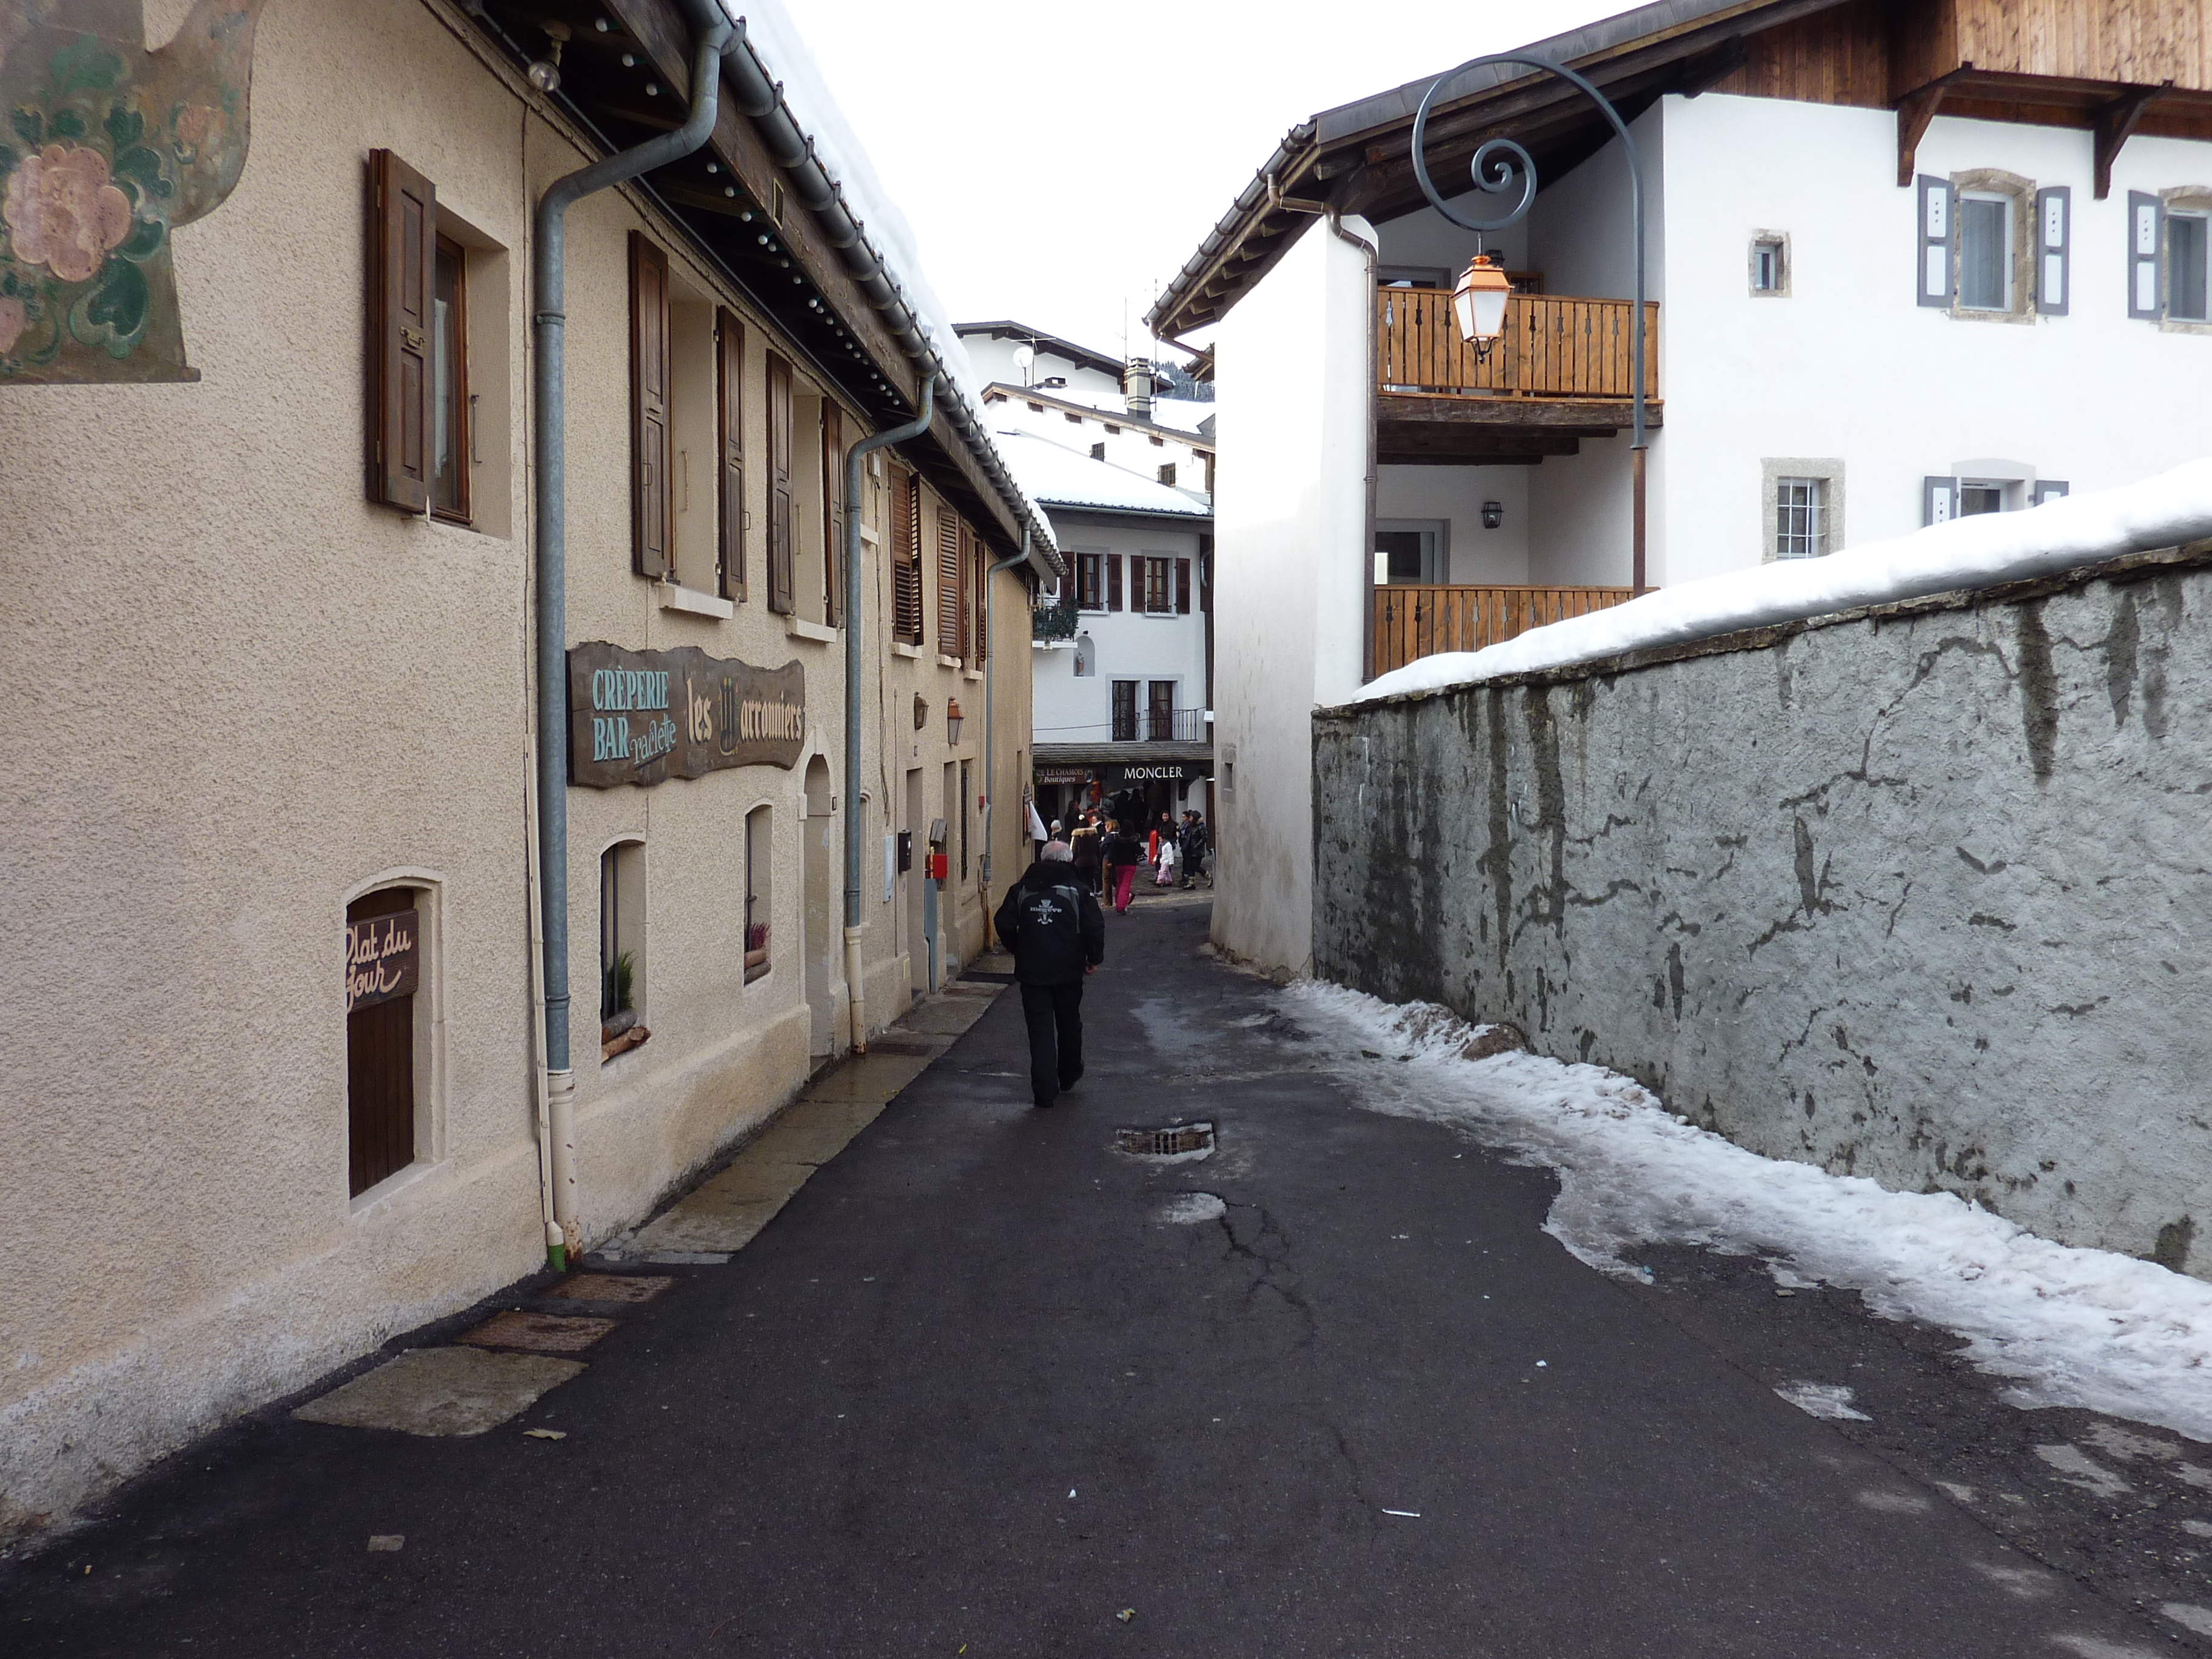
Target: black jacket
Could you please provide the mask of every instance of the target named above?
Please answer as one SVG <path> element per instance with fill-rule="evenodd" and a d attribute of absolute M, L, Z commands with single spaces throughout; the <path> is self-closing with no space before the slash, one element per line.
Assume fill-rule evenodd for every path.
<path fill-rule="evenodd" d="M 1070 864 L 1041 861 L 1031 866 L 1006 895 L 994 921 L 1000 938 L 1015 958 L 1017 981 L 1024 984 L 1060 984 L 1080 981 L 1088 968 L 1103 961 L 1106 927 L 1095 896 L 1077 879 Z"/>
<path fill-rule="evenodd" d="M 1109 868 L 1139 865 L 1146 862 L 1144 843 L 1135 837 L 1117 832 L 1106 837 L 1103 845 L 1103 861 Z"/>

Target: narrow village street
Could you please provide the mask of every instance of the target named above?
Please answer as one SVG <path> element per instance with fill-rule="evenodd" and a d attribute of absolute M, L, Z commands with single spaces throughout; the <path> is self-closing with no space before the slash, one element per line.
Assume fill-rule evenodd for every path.
<path fill-rule="evenodd" d="M 1687 1252 L 1644 1290 L 1586 1268 L 1540 1230 L 1555 1180 L 1484 1152 L 1443 1127 L 1364 1111 L 1286 1030 L 1271 986 L 1202 951 L 1210 906 L 1204 892 L 1140 898 L 1087 993 L 1088 1074 L 1049 1114 L 1029 1105 L 1018 1000 L 1006 993 L 726 1263 L 616 1261 L 608 1270 L 674 1279 L 587 1352 L 588 1369 L 484 1434 L 438 1438 L 295 1421 L 292 1400 L 255 1414 L 127 1487 L 84 1532 L 0 1571 L 1 1650 L 15 1655 L 1005 1656 L 2125 1656 L 2170 1651 L 2179 1637 L 2030 1558 L 1879 1448 L 1786 1404 L 1757 1373 L 1760 1320 L 1826 1321 L 1831 1348 L 1893 1356 L 1897 1378 L 1863 1373 L 1863 1398 L 1911 1385 L 1914 1347 L 1839 1296 L 1775 1303 L 1771 1287 L 1675 1305 L 1662 1289 L 1702 1271 Z M 1218 1137 L 1209 1156 L 1155 1160 L 1119 1150 L 1117 1130 L 1204 1125 Z M 433 1343 L 553 1288 L 544 1276 L 394 1348 Z"/>

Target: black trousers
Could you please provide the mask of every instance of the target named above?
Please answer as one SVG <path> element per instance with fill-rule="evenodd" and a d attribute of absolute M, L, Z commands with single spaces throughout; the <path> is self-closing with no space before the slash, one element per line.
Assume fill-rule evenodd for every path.
<path fill-rule="evenodd" d="M 1080 1005 L 1084 986 L 1081 980 L 1049 985 L 1023 984 L 1019 987 L 1030 1043 L 1033 1099 L 1040 1105 L 1050 1105 L 1062 1088 L 1070 1087 L 1083 1071 Z"/>

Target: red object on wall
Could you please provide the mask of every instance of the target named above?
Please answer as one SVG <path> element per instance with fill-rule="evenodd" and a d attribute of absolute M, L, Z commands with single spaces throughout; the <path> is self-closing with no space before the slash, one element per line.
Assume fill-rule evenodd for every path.
<path fill-rule="evenodd" d="M 949 854 L 942 853 L 928 854 L 927 873 L 930 879 L 941 883 L 948 878 Z"/>

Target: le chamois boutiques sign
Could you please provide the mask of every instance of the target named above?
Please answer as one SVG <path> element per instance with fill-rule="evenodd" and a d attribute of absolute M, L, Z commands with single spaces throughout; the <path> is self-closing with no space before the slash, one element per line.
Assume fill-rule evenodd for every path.
<path fill-rule="evenodd" d="M 580 787 L 653 786 L 672 777 L 697 778 L 714 769 L 750 765 L 795 766 L 804 752 L 806 723 L 803 665 L 796 660 L 774 671 L 709 655 L 696 646 L 662 651 L 632 651 L 599 641 L 574 646 L 568 652 L 570 780 Z"/>

